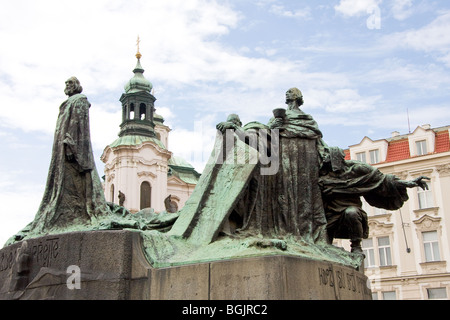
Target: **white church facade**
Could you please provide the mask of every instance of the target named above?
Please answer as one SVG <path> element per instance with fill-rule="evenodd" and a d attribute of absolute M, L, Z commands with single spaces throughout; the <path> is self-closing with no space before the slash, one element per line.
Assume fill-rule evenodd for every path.
<path fill-rule="evenodd" d="M 173 154 L 168 148 L 170 128 L 164 124 L 164 120 L 162 116 L 156 114 L 154 104 L 156 100 L 152 93 L 152 83 L 143 77 L 144 70 L 140 63 L 141 54 L 137 52 L 136 57 L 138 61 L 134 71 L 134 76 L 125 86 L 125 90 L 120 99 L 122 106 L 122 122 L 120 126 L 119 138 L 105 148 L 101 157 L 105 165 L 104 172 L 104 189 L 106 200 L 121 205 L 133 213 L 150 207 L 156 212 L 168 211 L 172 212 L 182 208 L 194 189 L 200 175 L 190 164 Z"/>

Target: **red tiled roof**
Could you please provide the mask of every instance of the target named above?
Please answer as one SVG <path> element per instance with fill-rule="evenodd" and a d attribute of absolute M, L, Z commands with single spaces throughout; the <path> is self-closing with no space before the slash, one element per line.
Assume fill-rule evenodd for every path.
<path fill-rule="evenodd" d="M 350 155 L 350 151 L 351 150 L 347 149 L 345 151 L 344 149 L 345 156 L 345 160 L 350 160 L 351 159 Z"/>
<path fill-rule="evenodd" d="M 407 137 L 399 140 L 390 141 L 388 147 L 386 159 L 384 162 L 391 162 L 403 160 L 411 158 L 409 146 L 409 141 Z M 450 137 L 449 130 L 435 131 L 435 144 L 434 153 L 446 152 L 450 151 Z M 350 160 L 350 149 L 344 150 L 345 154 L 345 160 Z"/>
<path fill-rule="evenodd" d="M 407 159 L 410 157 L 409 144 L 408 138 L 396 141 L 391 141 L 389 144 L 386 160 L 386 162 L 398 161 L 400 160 Z"/>
<path fill-rule="evenodd" d="M 449 151 L 450 150 L 450 146 L 449 131 L 447 130 L 439 132 L 436 133 L 435 144 L 435 151 L 436 153 Z"/>

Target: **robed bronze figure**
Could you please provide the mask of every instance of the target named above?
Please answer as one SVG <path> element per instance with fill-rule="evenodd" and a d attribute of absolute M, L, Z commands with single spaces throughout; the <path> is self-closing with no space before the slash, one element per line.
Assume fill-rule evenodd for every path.
<path fill-rule="evenodd" d="M 52 154 L 45 191 L 39 208 L 31 227 L 30 231 L 34 233 L 45 233 L 52 229 L 69 229 L 73 226 L 89 225 L 95 223 L 97 219 L 110 213 L 106 203 L 100 179 L 94 161 L 90 137 L 89 109 L 90 104 L 86 96 L 81 94 L 82 88 L 77 78 L 71 77 L 65 82 L 66 86 L 64 92 L 69 98 L 61 104 L 55 130 Z"/>

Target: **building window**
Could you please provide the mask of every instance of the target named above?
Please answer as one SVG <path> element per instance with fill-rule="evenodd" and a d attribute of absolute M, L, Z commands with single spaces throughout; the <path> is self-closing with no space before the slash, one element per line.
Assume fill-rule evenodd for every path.
<path fill-rule="evenodd" d="M 110 201 L 114 203 L 114 184 L 112 184 L 110 190 L 110 199 L 111 199 Z"/>
<path fill-rule="evenodd" d="M 370 161 L 371 164 L 375 164 L 380 162 L 379 157 L 379 150 L 377 149 L 378 150 L 373 150 L 369 151 Z"/>
<path fill-rule="evenodd" d="M 440 261 L 440 256 L 439 247 L 438 236 L 437 231 L 430 231 L 426 232 L 422 232 L 424 249 L 425 257 L 425 261 L 428 262 L 436 261 Z"/>
<path fill-rule="evenodd" d="M 420 141 L 416 141 L 416 155 L 423 155 L 427 154 L 427 147 L 426 140 L 422 140 Z"/>
<path fill-rule="evenodd" d="M 364 265 L 366 267 L 371 267 L 375 266 L 375 259 L 374 254 L 373 239 L 371 238 L 367 239 L 363 239 L 362 242 L 363 252 L 365 256 Z"/>
<path fill-rule="evenodd" d="M 145 104 L 141 102 L 139 110 L 139 114 L 140 120 L 148 120 L 147 117 L 147 108 Z"/>
<path fill-rule="evenodd" d="M 134 119 L 135 115 L 134 105 L 132 102 L 130 105 L 129 114 L 129 118 L 127 119 L 131 120 Z"/>
<path fill-rule="evenodd" d="M 376 292 L 372 292 L 372 300 L 378 300 L 378 293 Z"/>
<path fill-rule="evenodd" d="M 145 182 L 142 182 L 140 190 L 140 208 L 141 210 L 145 208 L 151 208 L 151 186 L 149 182 L 143 181 Z"/>
<path fill-rule="evenodd" d="M 358 152 L 360 153 L 356 153 L 356 157 L 357 161 L 366 162 L 367 162 L 366 159 L 366 153 L 364 152 Z"/>
<path fill-rule="evenodd" d="M 418 187 L 417 188 L 417 192 L 419 205 L 419 209 L 421 209 L 433 207 L 434 203 L 433 200 L 433 196 L 430 183 L 426 183 L 428 184 L 428 190 L 423 190 L 422 188 Z"/>
<path fill-rule="evenodd" d="M 384 291 L 383 293 L 382 291 L 383 300 L 396 300 L 396 292 L 394 291 Z"/>
<path fill-rule="evenodd" d="M 382 266 L 392 266 L 392 258 L 390 244 L 389 235 L 384 237 L 363 239 L 362 244 L 363 251 L 365 256 L 364 265 L 365 268 L 369 267 Z"/>
<path fill-rule="evenodd" d="M 389 237 L 382 237 L 378 238 L 378 249 L 380 261 L 380 266 L 388 266 L 392 265 L 392 263 L 390 245 Z"/>
<path fill-rule="evenodd" d="M 447 299 L 447 291 L 445 287 L 443 288 L 429 288 L 427 289 L 428 299 Z"/>

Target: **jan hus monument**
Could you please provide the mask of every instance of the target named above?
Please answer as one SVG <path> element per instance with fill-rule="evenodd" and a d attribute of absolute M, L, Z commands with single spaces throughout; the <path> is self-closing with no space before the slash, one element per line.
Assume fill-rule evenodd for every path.
<path fill-rule="evenodd" d="M 327 145 L 314 118 L 301 109 L 304 102 L 302 92 L 296 88 L 288 89 L 285 97 L 286 109 L 274 109 L 266 124 L 254 121 L 243 125 L 237 113 L 218 123 L 214 148 L 192 194 L 180 210 L 170 206 L 164 212 L 156 213 L 148 208 L 133 214 L 123 206 L 126 202 L 121 201 L 119 205 L 106 201 L 93 156 L 90 138 L 89 117 L 90 104 L 78 79 L 72 76 L 66 82 L 65 92 L 68 97 L 59 108 L 47 181 L 41 204 L 32 222 L 10 238 L 0 252 L 0 299 L 205 299 L 217 300 L 240 299 L 320 299 L 328 300 L 351 299 L 371 299 L 371 292 L 364 274 L 361 240 L 368 236 L 367 216 L 362 207 L 361 196 L 372 206 L 393 210 L 400 208 L 408 198 L 406 190 L 413 187 L 427 188 L 425 176 L 407 182 L 362 162 L 346 160 L 342 149 Z M 351 239 L 351 252 L 332 245 L 333 238 Z M 145 120 L 152 121 L 153 117 L 150 113 Z"/>

